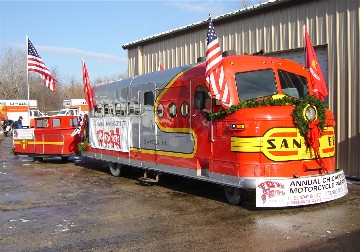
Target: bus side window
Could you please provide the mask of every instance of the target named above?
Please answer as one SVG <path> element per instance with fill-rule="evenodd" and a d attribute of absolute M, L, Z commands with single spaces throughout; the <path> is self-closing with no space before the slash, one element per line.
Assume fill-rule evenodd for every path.
<path fill-rule="evenodd" d="M 153 107 L 154 105 L 154 93 L 152 91 L 148 91 L 144 93 L 144 104 L 145 106 L 148 105 Z"/>
<path fill-rule="evenodd" d="M 120 103 L 116 103 L 115 106 L 115 116 L 121 116 L 121 104 Z"/>
<path fill-rule="evenodd" d="M 106 116 L 108 113 L 108 106 L 106 103 L 104 106 L 104 115 Z"/>
<path fill-rule="evenodd" d="M 196 91 L 194 97 L 194 107 L 195 109 L 199 109 L 201 110 L 205 109 L 205 92 L 203 91 Z"/>
<path fill-rule="evenodd" d="M 102 107 L 100 104 L 98 107 L 97 105 L 94 115 L 94 117 L 102 117 Z"/>
<path fill-rule="evenodd" d="M 129 104 L 129 114 L 132 114 L 139 115 L 140 111 L 140 106 L 138 102 L 139 101 L 130 101 Z"/>
<path fill-rule="evenodd" d="M 210 121 L 210 117 L 209 114 L 211 111 L 211 99 L 207 93 L 208 93 L 208 89 L 206 87 L 200 86 L 196 89 L 196 91 L 194 97 L 194 109 L 199 109 L 200 113 L 206 118 L 206 120 Z"/>
<path fill-rule="evenodd" d="M 108 116 L 109 114 L 109 106 L 110 105 L 106 104 L 104 106 L 104 116 Z"/>
<path fill-rule="evenodd" d="M 115 115 L 118 116 L 122 116 L 126 115 L 126 103 L 116 103 L 115 106 Z"/>
<path fill-rule="evenodd" d="M 121 102 L 121 115 L 127 115 L 127 103 L 123 102 L 122 104 Z"/>
<path fill-rule="evenodd" d="M 109 107 L 108 116 L 113 116 L 114 114 L 114 109 L 112 104 L 109 104 Z"/>

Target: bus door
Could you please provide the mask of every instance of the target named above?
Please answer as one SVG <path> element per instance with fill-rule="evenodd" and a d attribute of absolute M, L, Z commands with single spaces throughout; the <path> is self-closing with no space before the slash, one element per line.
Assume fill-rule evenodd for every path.
<path fill-rule="evenodd" d="M 155 94 L 156 84 L 152 83 L 147 83 L 149 84 L 142 85 L 139 94 L 139 104 L 141 104 L 140 108 L 139 119 L 139 147 L 141 155 L 142 165 L 148 167 L 156 167 L 156 146 L 157 144 L 155 124 L 154 109 Z"/>
<path fill-rule="evenodd" d="M 204 85 L 194 85 L 193 89 L 192 102 L 192 108 L 191 127 L 194 133 L 194 143 L 197 147 L 195 155 L 196 161 L 197 162 L 196 167 L 198 176 L 202 176 L 209 177 L 209 168 L 211 164 L 212 160 L 212 156 L 211 149 L 212 145 L 211 126 L 211 121 L 209 115 L 212 109 L 211 102 L 211 98 L 209 95 L 209 89 Z"/>

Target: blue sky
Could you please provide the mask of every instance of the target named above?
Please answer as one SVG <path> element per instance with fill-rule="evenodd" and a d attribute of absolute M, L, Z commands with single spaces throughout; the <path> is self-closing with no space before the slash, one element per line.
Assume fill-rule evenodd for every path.
<path fill-rule="evenodd" d="M 10 47 L 26 51 L 26 36 L 27 34 L 47 66 L 50 70 L 56 68 L 61 76 L 73 76 L 81 81 L 81 61 L 83 57 L 87 65 L 90 78 L 94 80 L 98 77 L 127 73 L 127 51 L 122 49 L 122 45 L 153 35 L 205 20 L 206 20 L 210 11 L 213 17 L 243 8 L 240 1 L 213 1 L 209 0 L 199 1 L 91 1 L 0 1 L 0 46 L 1 52 Z"/>

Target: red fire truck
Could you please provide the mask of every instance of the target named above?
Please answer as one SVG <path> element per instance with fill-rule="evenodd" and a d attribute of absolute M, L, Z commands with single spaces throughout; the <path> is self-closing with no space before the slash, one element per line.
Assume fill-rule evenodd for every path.
<path fill-rule="evenodd" d="M 32 156 L 34 160 L 43 160 L 43 158 L 60 157 L 64 160 L 66 160 L 72 155 L 78 152 L 78 145 L 81 140 L 83 129 L 83 125 L 78 116 L 47 116 L 43 117 L 35 118 L 35 127 L 28 129 L 15 129 L 13 135 L 13 139 L 14 153 L 17 154 Z"/>

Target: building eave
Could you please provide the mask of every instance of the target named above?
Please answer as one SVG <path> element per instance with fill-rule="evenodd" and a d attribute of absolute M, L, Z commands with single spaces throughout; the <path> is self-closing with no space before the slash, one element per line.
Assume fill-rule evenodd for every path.
<path fill-rule="evenodd" d="M 269 1 L 252 6 L 224 14 L 213 18 L 213 24 L 227 22 L 232 20 L 233 18 L 237 18 L 248 15 L 252 15 L 276 6 L 282 6 L 286 4 L 291 4 L 300 1 L 298 0 L 269 0 Z M 188 25 L 154 35 L 147 37 L 131 42 L 122 45 L 123 50 L 129 49 L 143 45 L 148 43 L 152 41 L 171 37 L 176 36 L 182 33 L 188 32 L 190 30 L 202 29 L 206 29 L 208 24 L 208 19 L 199 22 Z"/>

